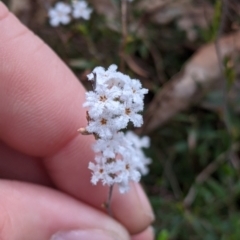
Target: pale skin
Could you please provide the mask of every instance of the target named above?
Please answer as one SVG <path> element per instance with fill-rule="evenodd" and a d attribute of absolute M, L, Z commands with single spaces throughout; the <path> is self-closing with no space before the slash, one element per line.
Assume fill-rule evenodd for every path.
<path fill-rule="evenodd" d="M 107 215 L 101 205 L 106 200 L 108 189 L 100 185 L 94 186 L 89 182 L 91 174 L 88 168 L 88 163 L 94 157 L 91 147 L 93 137 L 80 135 L 76 130 L 86 125 L 85 111 L 82 107 L 85 96 L 84 89 L 78 80 L 67 67 L 47 45 L 24 26 L 8 10 L 0 1 L 0 180 L 0 240 L 48 240 L 55 232 L 76 229 L 83 229 L 87 230 L 96 229 L 109 232 L 123 240 L 150 240 L 154 238 L 150 225 L 154 218 L 150 205 L 144 192 L 139 184 L 133 184 L 130 191 L 122 196 L 115 187 L 111 204 L 114 220 Z"/>

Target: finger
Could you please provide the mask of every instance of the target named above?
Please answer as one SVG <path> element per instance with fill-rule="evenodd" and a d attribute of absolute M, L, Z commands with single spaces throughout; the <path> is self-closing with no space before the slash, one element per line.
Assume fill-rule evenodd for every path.
<path fill-rule="evenodd" d="M 17 239 L 32 240 L 50 240 L 51 236 L 60 231 L 69 231 L 73 229 L 85 230 L 86 229 L 99 229 L 100 234 L 105 234 L 111 236 L 115 236 L 115 239 L 119 239 L 126 240 L 130 239 L 128 234 L 122 226 L 104 214 L 59 192 L 32 184 L 7 181 L 2 180 L 0 183 L 0 206 L 1 210 L 0 219 L 1 227 L 0 238 L 3 240 L 13 240 Z"/>
<path fill-rule="evenodd" d="M 132 240 L 152 240 L 156 239 L 154 237 L 154 229 L 150 226 L 142 232 L 136 235 L 132 236 Z"/>
<path fill-rule="evenodd" d="M 0 2 L 0 43 L 0 80 L 0 138 L 14 148 L 26 154 L 39 157 L 46 157 L 45 163 L 51 177 L 59 188 L 100 209 L 102 204 L 106 199 L 107 190 L 100 186 L 96 187 L 90 186 L 90 173 L 87 168 L 88 162 L 94 159 L 91 147 L 94 138 L 83 136 L 77 136 L 76 129 L 87 124 L 82 106 L 84 99 L 84 90 L 78 81 L 69 70 L 46 45 L 23 26 L 19 22 L 15 17 L 8 13 L 5 7 Z M 141 231 L 147 227 L 153 219 L 151 209 L 146 197 L 139 185 L 135 185 L 129 193 L 123 196 L 115 190 L 112 203 L 114 215 L 132 234 Z M 126 210 L 130 210 L 130 215 L 126 217 Z"/>
<path fill-rule="evenodd" d="M 41 159 L 35 157 L 31 157 L 21 153 L 16 150 L 11 148 L 4 143 L 0 141 L 0 154 L 1 158 L 0 165 L 0 178 L 3 179 L 12 179 L 22 181 L 26 181 L 43 185 L 48 186 L 53 186 L 52 182 L 47 174 Z"/>
<path fill-rule="evenodd" d="M 0 138 L 14 148 L 26 154 L 37 156 L 45 156 L 54 152 L 77 135 L 76 129 L 82 124 L 86 123 L 85 117 L 81 110 L 84 97 L 84 92 L 83 88 L 71 72 L 55 54 L 37 37 L 17 20 L 0 2 L 0 67 L 0 99 L 0 110 L 1 114 L 0 123 Z"/>

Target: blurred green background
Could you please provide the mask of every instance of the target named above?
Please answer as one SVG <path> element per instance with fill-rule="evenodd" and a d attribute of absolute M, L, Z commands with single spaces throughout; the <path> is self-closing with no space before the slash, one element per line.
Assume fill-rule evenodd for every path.
<path fill-rule="evenodd" d="M 47 0 L 3 0 L 18 17 L 26 25 L 49 44 L 75 73 L 86 88 L 90 88 L 85 77 L 96 66 L 108 67 L 112 63 L 119 65 L 120 70 L 141 81 L 144 87 L 150 90 L 145 99 L 146 106 L 144 112 L 145 123 L 142 129 L 135 130 L 139 135 L 149 135 L 151 139 L 151 148 L 146 150 L 146 155 L 152 158 L 149 175 L 143 178 L 143 185 L 149 197 L 156 215 L 155 227 L 157 240 L 240 240 L 240 142 L 240 122 L 239 117 L 240 89 L 239 66 L 240 52 L 240 4 L 238 0 L 137 0 L 127 4 L 125 24 L 127 32 L 123 33 L 122 26 L 123 18 L 120 0 L 88 0 L 93 12 L 90 21 L 74 20 L 68 26 L 51 27 L 48 22 L 47 11 L 57 1 Z"/>

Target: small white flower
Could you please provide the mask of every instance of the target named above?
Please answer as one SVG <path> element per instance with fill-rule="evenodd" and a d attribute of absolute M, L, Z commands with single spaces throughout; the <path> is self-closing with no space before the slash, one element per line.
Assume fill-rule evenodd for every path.
<path fill-rule="evenodd" d="M 114 169 L 113 164 L 105 164 L 99 165 L 101 164 L 95 164 L 91 162 L 90 161 L 88 169 L 92 170 L 92 176 L 91 180 L 92 184 L 96 185 L 98 181 L 102 180 L 103 185 L 109 185 L 109 186 L 115 183 L 114 177 L 115 179 L 115 174 L 110 172 L 114 172 L 111 170 Z"/>
<path fill-rule="evenodd" d="M 91 162 L 89 163 L 89 167 L 88 167 L 91 171 L 92 169 L 92 176 L 91 181 L 95 186 L 99 180 L 104 178 L 105 173 L 106 174 L 103 164 L 102 166 L 98 164 L 95 164 Z"/>
<path fill-rule="evenodd" d="M 123 182 L 127 181 L 132 180 L 136 182 L 138 182 L 140 180 L 141 174 L 137 170 L 134 163 L 131 158 L 127 159 L 123 159 L 125 160 L 121 162 L 122 166 L 122 171 L 119 176 L 120 180 L 121 178 L 121 183 L 123 180 Z"/>
<path fill-rule="evenodd" d="M 125 181 L 123 181 L 118 184 L 119 190 L 120 193 L 123 194 L 129 191 L 129 182 L 127 181 L 123 182 Z"/>
<path fill-rule="evenodd" d="M 125 135 L 126 137 L 132 144 L 136 149 L 147 148 L 150 146 L 150 141 L 149 137 L 145 136 L 141 138 L 137 135 L 131 131 L 128 131 Z"/>
<path fill-rule="evenodd" d="M 92 9 L 89 7 L 88 6 L 87 2 L 83 0 L 81 0 L 73 2 L 73 12 L 72 14 L 74 18 L 79 19 L 77 18 L 82 18 L 86 20 L 89 20 L 92 12 Z"/>
<path fill-rule="evenodd" d="M 126 151 L 126 147 L 127 143 L 126 139 L 123 133 L 121 132 L 116 132 L 118 133 L 114 134 L 112 138 L 107 140 L 103 139 L 98 139 L 96 142 L 93 146 L 93 150 L 97 153 L 102 153 L 103 156 L 110 158 L 115 158 L 117 154 L 122 154 Z"/>
<path fill-rule="evenodd" d="M 101 180 L 104 186 L 105 185 L 109 185 L 109 186 L 117 182 L 119 180 L 117 180 L 119 172 L 121 170 L 119 167 L 120 165 L 118 161 L 116 161 L 113 159 L 106 158 L 102 156 L 96 156 L 95 160 L 97 164 L 90 162 L 88 167 L 91 171 L 92 169 L 92 176 L 91 181 L 94 185 L 98 184 L 96 183 Z"/>
<path fill-rule="evenodd" d="M 143 106 L 143 102 L 144 94 L 147 94 L 148 92 L 148 90 L 144 88 L 142 88 L 142 84 L 137 80 L 134 79 L 130 81 L 129 84 L 124 85 L 123 94 L 121 98 L 124 99 L 129 99 L 130 95 L 132 99 L 134 101 L 132 102 L 139 104 Z"/>
<path fill-rule="evenodd" d="M 58 2 L 55 6 L 55 7 L 50 9 L 48 13 L 50 20 L 50 25 L 54 27 L 59 26 L 61 23 L 65 25 L 69 23 L 71 19 L 69 15 L 71 11 L 71 7 L 67 4 L 62 2 Z"/>
<path fill-rule="evenodd" d="M 121 123 L 125 124 L 125 122 L 131 121 L 135 127 L 139 127 L 143 124 L 143 120 L 142 115 L 141 116 L 138 112 L 142 111 L 143 106 L 141 105 L 136 104 L 132 103 L 129 101 L 124 104 L 123 110 L 120 117 L 119 118 L 119 122 L 123 122 Z M 124 124 L 122 128 L 125 128 Z"/>
<path fill-rule="evenodd" d="M 107 70 L 106 70 L 102 67 L 96 67 L 91 74 L 88 75 L 89 80 L 91 81 L 95 79 L 97 85 L 102 85 L 107 84 L 107 86 L 105 85 L 106 87 L 111 88 L 112 86 L 116 86 L 119 87 L 119 83 L 121 83 L 122 86 L 124 86 L 124 82 L 122 78 L 122 76 L 123 74 L 116 71 L 117 70 L 117 66 L 115 64 L 111 64 Z"/>
<path fill-rule="evenodd" d="M 119 111 L 120 106 L 120 102 L 115 100 L 120 94 L 118 88 L 114 87 L 110 89 L 108 89 L 101 85 L 97 87 L 97 92 L 95 92 L 91 91 L 86 93 L 86 101 L 83 105 L 84 107 L 88 107 L 90 108 L 89 112 L 90 116 L 94 119 L 99 118 L 103 111 L 104 110 L 110 112 L 112 112 L 112 114 L 119 114 L 120 110 Z"/>
<path fill-rule="evenodd" d="M 150 145 L 150 141 L 149 137 L 145 136 L 141 138 L 134 133 L 130 131 L 128 131 L 125 136 L 128 141 L 128 145 L 131 145 L 131 148 L 129 148 L 129 152 L 132 152 L 132 161 L 135 162 L 136 169 L 139 170 L 142 175 L 146 175 L 148 172 L 149 171 L 147 165 L 149 165 L 151 163 L 151 159 L 146 157 L 142 149 L 143 148 L 148 148 Z"/>
<path fill-rule="evenodd" d="M 108 139 L 112 137 L 114 133 L 113 131 L 114 129 L 114 120 L 108 117 L 107 114 L 104 114 L 104 116 L 99 118 L 95 120 L 91 120 L 86 128 L 87 131 L 91 133 L 96 133 L 100 138 L 104 139 Z"/>

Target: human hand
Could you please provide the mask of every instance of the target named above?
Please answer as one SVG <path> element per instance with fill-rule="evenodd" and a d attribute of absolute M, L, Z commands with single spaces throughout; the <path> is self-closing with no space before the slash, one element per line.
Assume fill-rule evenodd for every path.
<path fill-rule="evenodd" d="M 91 148 L 93 140 L 92 136 L 80 136 L 76 130 L 82 126 L 86 126 L 85 111 L 82 107 L 85 98 L 84 89 L 76 78 L 60 59 L 37 37 L 19 22 L 0 1 L 0 160 L 0 224 L 1 228 L 0 238 L 4 240 L 47 240 L 58 231 L 83 230 L 79 232 L 71 233 L 73 238 L 57 238 L 53 240 L 73 240 L 78 239 L 95 240 L 107 240 L 107 236 L 101 238 L 101 234 L 109 235 L 109 239 L 136 240 L 153 240 L 153 233 L 149 226 L 154 218 L 148 201 L 139 184 L 133 184 L 130 191 L 126 194 L 121 196 L 115 188 L 111 205 L 115 220 L 104 214 L 101 205 L 106 199 L 108 188 L 100 186 L 92 186 L 90 182 L 91 173 L 88 169 L 88 162 L 94 158 Z"/>

